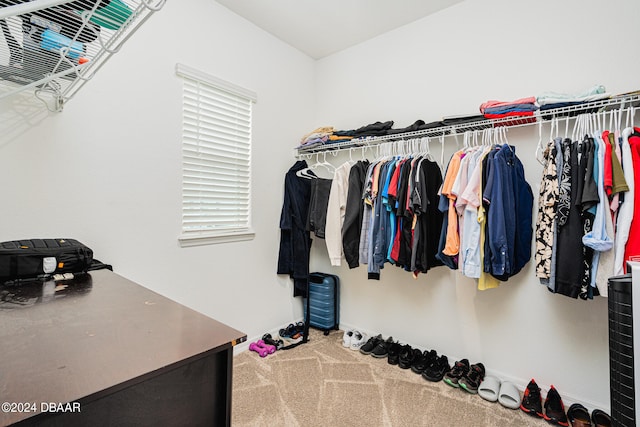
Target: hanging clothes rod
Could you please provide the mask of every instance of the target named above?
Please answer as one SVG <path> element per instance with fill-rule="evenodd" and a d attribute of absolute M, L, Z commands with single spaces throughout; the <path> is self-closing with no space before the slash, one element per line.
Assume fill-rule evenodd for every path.
<path fill-rule="evenodd" d="M 640 91 L 625 95 L 620 95 L 601 100 L 588 102 L 581 104 L 535 112 L 534 116 L 510 117 L 495 119 L 486 119 L 465 123 L 390 135 L 360 138 L 338 143 L 326 144 L 306 149 L 302 148 L 295 150 L 297 158 L 307 157 L 312 154 L 327 152 L 334 154 L 339 151 L 357 148 L 373 147 L 379 144 L 391 141 L 424 137 L 435 138 L 461 135 L 469 131 L 475 131 L 503 127 L 508 129 L 525 126 L 538 125 L 554 118 L 570 120 L 579 114 L 640 106 Z"/>

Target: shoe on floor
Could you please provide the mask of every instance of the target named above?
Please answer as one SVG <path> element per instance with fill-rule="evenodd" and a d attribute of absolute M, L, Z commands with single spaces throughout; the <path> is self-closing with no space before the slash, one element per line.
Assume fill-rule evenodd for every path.
<path fill-rule="evenodd" d="M 459 387 L 459 381 L 468 371 L 470 367 L 468 359 L 463 359 L 459 361 L 456 361 L 454 365 L 449 372 L 446 373 L 443 378 L 444 382 L 453 387 Z"/>
<path fill-rule="evenodd" d="M 610 415 L 599 409 L 596 409 L 592 412 L 591 419 L 596 427 L 612 427 L 612 421 Z"/>
<path fill-rule="evenodd" d="M 289 338 L 293 337 L 296 332 L 295 325 L 291 324 L 290 323 L 287 327 L 279 330 L 279 334 L 280 338 L 284 339 L 285 338 Z"/>
<path fill-rule="evenodd" d="M 358 350 L 364 345 L 367 340 L 367 335 L 358 331 L 353 331 L 350 343 L 350 349 L 353 350 Z"/>
<path fill-rule="evenodd" d="M 343 337 L 342 343 L 343 347 L 348 348 L 350 347 L 351 343 L 352 336 L 353 334 L 353 330 L 348 330 L 344 332 Z"/>
<path fill-rule="evenodd" d="M 435 350 L 429 350 L 431 351 L 424 350 L 419 357 L 415 357 L 411 366 L 411 370 L 415 373 L 422 374 L 431 363 L 437 358 L 437 354 Z"/>
<path fill-rule="evenodd" d="M 546 397 L 544 405 L 545 412 L 544 419 L 550 423 L 568 427 L 569 425 L 562 400 L 559 394 L 552 384 L 551 385 Z"/>
<path fill-rule="evenodd" d="M 574 427 L 592 427 L 591 418 L 587 409 L 583 405 L 578 403 L 573 403 L 569 408 L 567 412 L 567 416 L 571 426 Z"/>
<path fill-rule="evenodd" d="M 372 356 L 376 358 L 386 358 L 388 355 L 388 350 L 391 345 L 394 341 L 392 337 L 388 337 L 386 341 L 380 341 L 376 347 L 375 347 L 371 353 L 371 357 Z"/>
<path fill-rule="evenodd" d="M 518 410 L 521 400 L 520 391 L 514 383 L 507 381 L 501 383 L 498 398 L 498 402 L 503 406 L 510 409 L 514 410 Z M 487 381 L 488 377 L 486 377 L 482 384 L 479 390 L 482 390 L 486 381 Z"/>
<path fill-rule="evenodd" d="M 451 368 L 449 364 L 447 356 L 441 355 L 440 357 L 436 357 L 428 367 L 423 371 L 422 376 L 426 380 L 434 382 L 438 382 L 442 380 L 444 376 Z"/>
<path fill-rule="evenodd" d="M 387 358 L 388 364 L 393 365 L 398 365 L 399 361 L 399 357 L 402 346 L 399 342 L 394 342 L 389 345 L 388 350 Z"/>
<path fill-rule="evenodd" d="M 480 385 L 484 379 L 485 373 L 485 368 L 482 363 L 478 363 L 470 366 L 468 371 L 458 382 L 459 386 L 469 393 L 476 394 L 478 393 L 478 389 Z"/>
<path fill-rule="evenodd" d="M 520 407 L 521 410 L 530 415 L 540 417 L 544 417 L 542 410 L 542 399 L 540 389 L 536 383 L 534 379 L 532 379 L 527 386 L 524 391 L 524 393 Z"/>
<path fill-rule="evenodd" d="M 398 364 L 401 369 L 409 369 L 416 355 L 416 353 L 421 356 L 421 350 L 417 349 L 413 349 L 410 345 L 406 344 L 401 349 L 399 357 L 399 362 Z"/>
<path fill-rule="evenodd" d="M 369 339 L 360 349 L 361 354 L 370 355 L 372 352 L 383 339 L 382 335 L 378 335 L 370 338 Z"/>
<path fill-rule="evenodd" d="M 275 339 L 268 333 L 267 333 L 263 335 L 262 339 L 265 343 L 273 346 L 278 350 L 282 349 L 284 347 L 284 343 L 282 339 Z"/>

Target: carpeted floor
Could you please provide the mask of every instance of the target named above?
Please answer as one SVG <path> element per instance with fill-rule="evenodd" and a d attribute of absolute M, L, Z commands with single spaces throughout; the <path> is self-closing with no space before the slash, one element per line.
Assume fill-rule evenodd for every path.
<path fill-rule="evenodd" d="M 294 349 L 283 351 L 261 358 L 256 352 L 246 351 L 234 357 L 232 426 L 236 427 L 251 426 L 319 426 L 457 426 L 542 427 L 548 425 L 543 419 L 531 417 L 519 410 L 508 409 L 497 403 L 488 402 L 478 396 L 449 386 L 442 382 L 434 383 L 425 380 L 419 375 L 389 364 L 386 359 L 377 359 L 343 347 L 341 330 L 325 336 L 317 330 L 311 330 L 309 342 Z"/>

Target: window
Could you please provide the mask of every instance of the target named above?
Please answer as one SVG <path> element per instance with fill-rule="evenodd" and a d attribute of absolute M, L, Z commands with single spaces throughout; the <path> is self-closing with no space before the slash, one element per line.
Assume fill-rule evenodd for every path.
<path fill-rule="evenodd" d="M 182 234 L 179 239 L 182 246 L 187 246 L 252 239 L 254 235 L 251 225 L 251 168 L 251 122 L 252 104 L 257 101 L 255 93 L 178 63 L 175 71 L 183 80 L 182 153 Z"/>

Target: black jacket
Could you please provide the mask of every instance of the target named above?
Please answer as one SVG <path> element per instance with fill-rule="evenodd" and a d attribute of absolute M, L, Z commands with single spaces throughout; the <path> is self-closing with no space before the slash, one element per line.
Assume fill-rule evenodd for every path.
<path fill-rule="evenodd" d="M 350 268 L 355 268 L 359 266 L 359 247 L 364 205 L 363 198 L 363 189 L 369 162 L 365 161 L 359 161 L 351 168 L 349 176 L 347 198 L 345 208 L 345 216 L 342 230 L 343 252 L 346 260 Z"/>
<path fill-rule="evenodd" d="M 307 296 L 309 273 L 309 260 L 311 244 L 311 240 L 307 226 L 310 197 L 311 179 L 299 177 L 295 173 L 308 167 L 306 161 L 300 160 L 295 163 L 285 175 L 284 198 L 280 221 L 281 235 L 277 270 L 277 274 L 287 274 L 294 280 L 294 296 Z"/>

